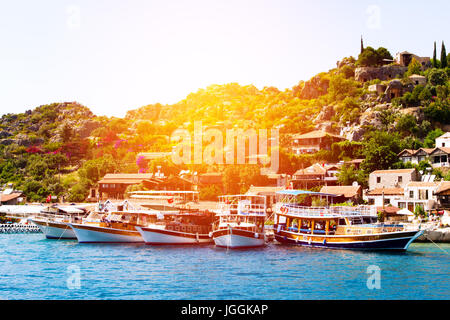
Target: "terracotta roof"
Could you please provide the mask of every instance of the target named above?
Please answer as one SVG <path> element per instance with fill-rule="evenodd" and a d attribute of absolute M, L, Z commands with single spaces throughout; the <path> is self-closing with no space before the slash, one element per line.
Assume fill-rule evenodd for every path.
<path fill-rule="evenodd" d="M 400 212 L 400 208 L 393 206 L 385 206 L 384 208 L 384 212 L 389 215 L 396 215 L 399 210 Z M 383 211 L 383 207 L 377 207 L 377 211 Z"/>
<path fill-rule="evenodd" d="M 417 169 L 412 168 L 410 169 L 403 169 L 385 170 L 378 170 L 371 173 L 372 174 L 386 174 L 393 173 L 391 174 L 398 173 L 411 173 L 415 171 Z"/>
<path fill-rule="evenodd" d="M 345 140 L 345 138 L 338 135 L 332 134 L 324 131 L 318 130 L 303 134 L 297 134 L 293 135 L 293 138 L 296 139 L 303 139 L 322 138 L 328 136 Z"/>
<path fill-rule="evenodd" d="M 391 195 L 404 195 L 404 189 L 402 188 L 378 188 L 368 191 L 367 195 L 371 196 L 382 195 L 384 191 L 384 195 L 386 196 Z"/>
<path fill-rule="evenodd" d="M 437 148 L 420 148 L 420 149 L 416 151 L 416 153 L 422 150 L 428 154 L 430 154 Z"/>
<path fill-rule="evenodd" d="M 0 194 L 0 199 L 1 199 L 0 201 L 2 202 L 6 202 L 17 198 L 23 195 L 21 194 L 23 193 L 12 193 L 10 194 Z"/>
<path fill-rule="evenodd" d="M 285 189 L 285 187 L 267 187 L 251 186 L 247 192 L 247 194 L 262 195 L 275 195 L 277 191 L 280 191 Z"/>
<path fill-rule="evenodd" d="M 434 182 L 430 182 L 414 181 L 416 182 L 411 182 L 407 184 L 407 187 L 436 187 L 440 184 Z"/>
<path fill-rule="evenodd" d="M 346 161 L 344 162 L 347 163 L 352 163 L 356 164 L 360 163 L 359 164 L 363 162 L 365 159 L 352 159 L 354 160 Z"/>
<path fill-rule="evenodd" d="M 419 78 L 426 79 L 426 77 L 421 75 L 415 74 L 412 75 L 408 77 L 411 78 Z"/>
<path fill-rule="evenodd" d="M 140 174 L 106 174 L 103 179 L 150 179 L 154 176 L 153 175 L 152 173 L 142 173 Z"/>
<path fill-rule="evenodd" d="M 400 156 L 405 152 L 407 152 L 411 154 L 412 155 L 416 155 L 419 151 L 423 151 L 428 155 L 429 155 L 437 148 L 421 148 L 417 150 L 407 149 L 405 149 L 398 154 L 398 156 Z"/>
<path fill-rule="evenodd" d="M 440 194 L 438 193 L 444 192 L 450 190 L 450 181 L 442 181 L 439 186 L 437 190 L 436 189 L 435 194 Z"/>
<path fill-rule="evenodd" d="M 417 151 L 418 150 L 407 149 L 405 149 L 401 151 L 398 155 L 399 156 L 406 152 L 410 154 L 410 155 L 414 155 Z"/>
<path fill-rule="evenodd" d="M 298 170 L 294 175 L 312 175 L 310 174 L 319 175 L 325 175 L 327 170 L 325 167 L 317 163 L 316 163 L 307 168 Z"/>
<path fill-rule="evenodd" d="M 107 174 L 98 182 L 99 184 L 103 183 L 120 184 L 136 184 L 140 183 L 145 180 L 149 180 L 153 178 L 155 176 L 154 175 L 150 173 L 151 174 Z"/>
<path fill-rule="evenodd" d="M 350 198 L 358 196 L 361 189 L 361 186 L 325 186 L 321 188 L 320 192 L 323 193 L 333 194 L 338 195 L 342 195 L 347 198 Z"/>
<path fill-rule="evenodd" d="M 432 153 L 432 154 L 438 151 L 441 151 L 445 153 L 450 154 L 450 148 L 448 147 L 438 147 L 434 149 Z"/>

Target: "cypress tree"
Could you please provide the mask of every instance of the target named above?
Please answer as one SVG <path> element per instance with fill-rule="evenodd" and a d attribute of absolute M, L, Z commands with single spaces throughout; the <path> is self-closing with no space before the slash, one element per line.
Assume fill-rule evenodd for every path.
<path fill-rule="evenodd" d="M 436 68 L 437 68 L 437 60 L 436 62 L 437 57 L 436 44 L 436 40 L 434 43 L 433 59 L 433 67 Z"/>
<path fill-rule="evenodd" d="M 363 53 L 364 49 L 363 38 L 361 35 L 361 53 Z"/>
<path fill-rule="evenodd" d="M 443 68 L 443 69 L 447 67 L 447 55 L 445 46 L 444 42 L 442 42 L 441 57 L 441 68 Z"/>

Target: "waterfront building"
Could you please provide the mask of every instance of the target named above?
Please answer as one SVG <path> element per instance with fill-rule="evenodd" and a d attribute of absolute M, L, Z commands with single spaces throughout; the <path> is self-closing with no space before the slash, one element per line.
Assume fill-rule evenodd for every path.
<path fill-rule="evenodd" d="M 0 199 L 1 205 L 17 205 L 26 201 L 26 199 L 24 195 L 21 191 L 15 191 L 12 189 L 6 189 L 0 193 Z"/>
<path fill-rule="evenodd" d="M 303 134 L 296 134 L 291 137 L 291 152 L 297 155 L 304 154 L 312 154 L 316 153 L 321 150 L 331 150 L 331 146 L 333 143 L 340 142 L 346 140 L 344 137 L 326 132 L 324 131 L 318 130 Z"/>
<path fill-rule="evenodd" d="M 98 195 L 99 199 L 124 199 L 125 195 L 125 191 L 127 187 L 131 185 L 146 184 L 150 187 L 153 187 L 158 181 L 154 174 L 150 173 L 130 174 L 125 174 L 122 173 L 118 174 L 106 174 L 98 183 Z"/>
<path fill-rule="evenodd" d="M 308 189 L 319 186 L 336 185 L 337 183 L 337 173 L 342 164 L 325 164 L 315 163 L 309 167 L 301 169 L 294 173 L 293 178 L 291 182 L 294 189 Z"/>
<path fill-rule="evenodd" d="M 394 188 L 377 188 L 367 192 L 365 198 L 368 202 L 369 205 L 374 205 L 378 207 L 393 206 L 401 209 L 405 208 L 414 213 L 416 207 L 419 206 L 423 208 L 427 211 L 433 210 L 439 206 L 437 197 L 435 193 L 441 183 L 433 182 L 413 181 L 406 184 L 404 188 L 400 187 Z"/>
<path fill-rule="evenodd" d="M 351 202 L 356 204 L 360 202 L 362 198 L 362 187 L 358 184 L 350 186 L 325 186 L 321 188 L 320 193 L 331 194 L 337 195 L 333 199 L 333 203 L 338 203 Z"/>
<path fill-rule="evenodd" d="M 409 183 L 413 181 L 420 181 L 420 173 L 414 168 L 409 169 L 382 170 L 373 171 L 369 176 L 369 190 L 384 188 L 403 188 Z"/>
<path fill-rule="evenodd" d="M 446 132 L 446 133 L 439 137 L 435 139 L 435 148 L 422 148 L 415 150 L 406 149 L 402 151 L 398 154 L 399 160 L 405 163 L 411 162 L 413 164 L 417 164 L 423 161 L 429 161 L 433 168 L 446 167 L 450 167 L 450 132 Z"/>

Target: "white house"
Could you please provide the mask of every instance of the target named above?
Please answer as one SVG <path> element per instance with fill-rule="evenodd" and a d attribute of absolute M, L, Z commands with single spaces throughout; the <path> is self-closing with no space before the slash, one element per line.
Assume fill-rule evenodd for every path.
<path fill-rule="evenodd" d="M 409 183 L 403 188 L 378 188 L 367 192 L 365 199 L 371 205 L 379 207 L 391 205 L 400 209 L 407 208 L 409 211 L 414 212 L 416 207 L 420 206 L 427 210 L 435 209 L 438 205 L 437 197 L 435 193 L 440 184 L 435 182 L 428 182 L 414 181 Z"/>
<path fill-rule="evenodd" d="M 450 147 L 450 132 L 446 132 L 445 134 L 435 139 L 436 147 Z"/>

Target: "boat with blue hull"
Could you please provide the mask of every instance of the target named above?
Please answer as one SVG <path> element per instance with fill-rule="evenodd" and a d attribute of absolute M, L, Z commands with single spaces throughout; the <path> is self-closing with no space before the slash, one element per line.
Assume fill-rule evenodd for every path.
<path fill-rule="evenodd" d="M 285 190 L 278 193 L 285 198 L 277 205 L 274 228 L 276 240 L 281 243 L 296 245 L 334 249 L 377 250 L 394 250 L 405 251 L 413 241 L 423 234 L 423 230 L 408 230 L 402 225 L 391 225 L 377 222 L 376 208 L 368 206 L 359 206 L 355 207 L 345 206 L 315 207 L 305 207 L 295 203 L 298 195 L 304 194 L 318 196 L 333 196 L 317 193 L 308 193 L 298 190 Z"/>

